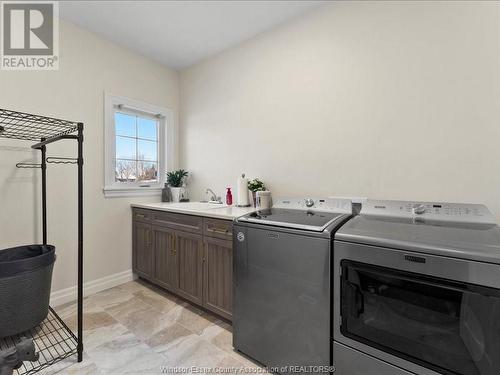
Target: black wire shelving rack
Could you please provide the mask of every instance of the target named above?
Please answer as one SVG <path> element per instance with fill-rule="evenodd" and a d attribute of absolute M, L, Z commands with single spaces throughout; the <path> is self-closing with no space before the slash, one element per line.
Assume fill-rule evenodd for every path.
<path fill-rule="evenodd" d="M 47 164 L 76 164 L 78 168 L 78 241 L 77 331 L 76 336 L 53 309 L 49 307 L 49 313 L 46 319 L 38 326 L 27 332 L 14 336 L 0 339 L 0 351 L 14 346 L 24 337 L 33 338 L 40 359 L 35 362 L 25 362 L 17 371 L 18 375 L 33 374 L 42 370 L 73 355 L 77 355 L 78 362 L 82 362 L 83 356 L 83 127 L 83 123 L 70 121 L 4 109 L 0 109 L 0 138 L 7 138 L 37 142 L 30 147 L 41 151 L 41 163 L 17 163 L 16 168 L 33 168 L 41 170 L 42 193 L 42 232 L 43 244 L 47 244 L 47 181 L 46 176 Z M 65 139 L 77 141 L 77 158 L 57 157 L 47 157 L 47 145 Z"/>
<path fill-rule="evenodd" d="M 23 363 L 22 367 L 15 371 L 19 374 L 34 374 L 73 355 L 78 354 L 78 340 L 76 336 L 56 313 L 52 308 L 49 308 L 49 313 L 46 319 L 38 326 L 26 332 L 13 336 L 4 338 L 0 340 L 0 351 L 14 346 L 24 338 L 34 339 L 36 349 L 39 354 L 39 359 L 34 362 L 27 361 Z"/>

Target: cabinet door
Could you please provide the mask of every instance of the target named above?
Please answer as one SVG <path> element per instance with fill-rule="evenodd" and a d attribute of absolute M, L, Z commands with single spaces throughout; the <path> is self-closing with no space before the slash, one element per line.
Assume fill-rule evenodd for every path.
<path fill-rule="evenodd" d="M 208 309 L 228 319 L 232 319 L 232 289 L 233 279 L 232 242 L 230 241 L 206 237 L 204 244 L 205 249 L 204 260 L 204 268 L 203 272 L 204 276 L 203 306 Z"/>
<path fill-rule="evenodd" d="M 133 224 L 133 257 L 134 271 L 140 276 L 148 278 L 153 277 L 153 265 L 152 240 L 151 225 L 142 222 L 134 221 Z"/>
<path fill-rule="evenodd" d="M 171 229 L 155 226 L 153 226 L 153 238 L 154 260 L 154 280 L 161 286 L 172 291 L 175 291 L 179 283 L 178 265 L 175 247 L 175 232 Z"/>
<path fill-rule="evenodd" d="M 177 254 L 177 259 L 179 267 L 179 284 L 177 293 L 187 299 L 193 302 L 202 305 L 202 264 L 203 250 L 202 237 L 199 235 L 182 232 L 176 232 L 176 241 L 175 246 Z"/>

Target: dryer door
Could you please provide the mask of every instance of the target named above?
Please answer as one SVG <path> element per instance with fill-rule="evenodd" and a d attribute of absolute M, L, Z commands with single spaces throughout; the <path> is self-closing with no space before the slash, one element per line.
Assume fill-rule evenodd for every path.
<path fill-rule="evenodd" d="M 500 345 L 500 290 L 461 281 L 449 279 L 343 258 L 340 262 L 341 271 L 340 284 L 340 312 L 341 320 L 340 331 L 341 335 L 359 343 L 359 349 L 369 346 L 394 356 L 443 374 L 480 375 L 500 374 L 500 357 L 497 352 Z M 426 257 L 406 254 L 410 262 L 422 262 L 425 270 Z"/>

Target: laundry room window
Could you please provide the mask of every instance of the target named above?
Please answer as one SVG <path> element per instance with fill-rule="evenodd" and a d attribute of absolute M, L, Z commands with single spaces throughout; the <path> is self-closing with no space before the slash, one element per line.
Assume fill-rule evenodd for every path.
<path fill-rule="evenodd" d="M 160 194 L 162 185 L 165 179 L 165 173 L 174 164 L 173 155 L 174 124 L 172 111 L 121 97 L 106 95 L 105 102 L 105 139 L 105 168 L 106 174 L 104 192 L 106 196 L 122 196 L 153 195 Z"/>
<path fill-rule="evenodd" d="M 158 171 L 159 158 L 158 147 L 159 140 L 158 136 L 159 118 L 152 118 L 148 116 L 131 113 L 124 111 L 117 111 L 114 115 L 116 138 L 115 159 L 115 182 L 128 183 L 157 183 L 159 178 Z"/>

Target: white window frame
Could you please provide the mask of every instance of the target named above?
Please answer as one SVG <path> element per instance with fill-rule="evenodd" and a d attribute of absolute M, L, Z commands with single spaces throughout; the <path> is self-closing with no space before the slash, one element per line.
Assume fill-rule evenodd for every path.
<path fill-rule="evenodd" d="M 174 169 L 176 164 L 175 155 L 176 126 L 174 113 L 171 109 L 156 106 L 128 98 L 105 93 L 104 104 L 104 184 L 103 192 L 106 197 L 160 196 L 162 188 L 165 182 L 166 176 L 165 171 Z M 123 113 L 139 115 L 147 115 L 158 119 L 158 182 L 154 183 L 123 183 L 115 182 L 116 156 L 115 112 L 119 111 Z"/>

